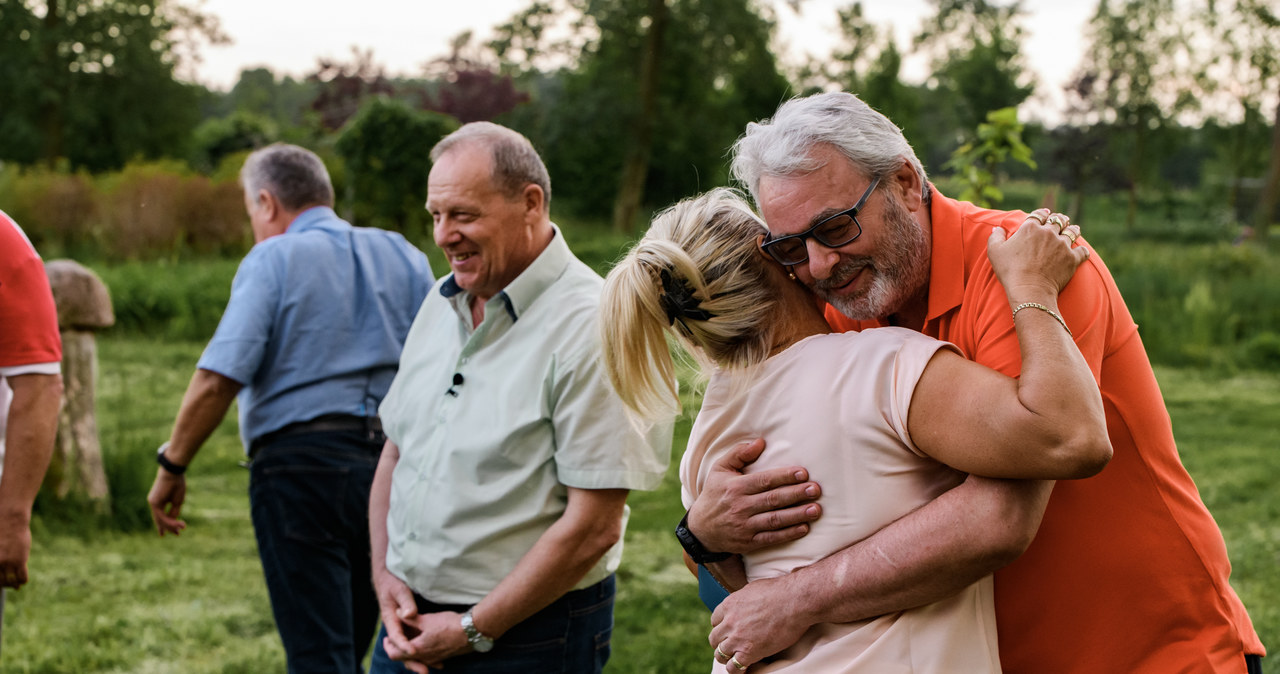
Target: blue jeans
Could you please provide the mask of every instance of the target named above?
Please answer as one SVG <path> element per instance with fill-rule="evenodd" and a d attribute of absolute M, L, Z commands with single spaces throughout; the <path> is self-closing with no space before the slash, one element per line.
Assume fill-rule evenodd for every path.
<path fill-rule="evenodd" d="M 250 493 L 251 513 L 274 618 L 285 649 L 290 674 L 309 672 L 358 673 L 377 624 L 379 611 L 371 580 L 368 505 L 371 485 L 384 437 L 362 431 L 330 431 L 287 435 L 257 449 L 251 466 Z"/>
<path fill-rule="evenodd" d="M 444 661 L 445 670 L 431 670 L 451 674 L 599 674 L 610 656 L 616 578 L 612 575 L 595 585 L 571 592 L 514 627 L 495 641 L 494 648 L 487 653 L 469 653 Z M 386 633 L 384 627 L 375 642 L 370 674 L 401 674 L 408 671 L 402 664 L 389 658 L 381 645 Z M 464 612 L 470 607 L 434 604 L 419 598 L 419 613 L 447 611 Z"/>

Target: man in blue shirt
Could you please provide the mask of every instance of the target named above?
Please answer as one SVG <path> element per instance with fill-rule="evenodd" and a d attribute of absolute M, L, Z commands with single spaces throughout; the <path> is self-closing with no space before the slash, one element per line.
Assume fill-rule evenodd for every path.
<path fill-rule="evenodd" d="M 179 534 L 187 525 L 181 519 L 187 465 L 220 422 L 238 393 L 242 442 L 252 460 L 250 490 L 252 517 L 276 624 L 284 644 L 290 672 L 357 672 L 377 624 L 378 606 L 371 582 L 367 511 L 370 487 L 384 439 L 376 412 L 393 379 L 407 332 L 433 281 L 425 256 L 397 233 L 351 226 L 333 213 L 334 192 L 324 164 L 314 153 L 296 146 L 276 144 L 252 153 L 242 169 L 241 178 L 256 244 L 240 264 L 226 310 L 186 392 L 170 438 L 156 454 L 160 466 L 148 500 L 158 532 Z"/>

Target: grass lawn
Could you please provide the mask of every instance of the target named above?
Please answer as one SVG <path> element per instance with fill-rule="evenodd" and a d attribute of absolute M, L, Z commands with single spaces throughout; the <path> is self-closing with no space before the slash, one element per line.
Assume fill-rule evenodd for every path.
<path fill-rule="evenodd" d="M 179 538 L 160 538 L 141 526 L 149 523 L 142 500 L 154 474 L 153 449 L 165 438 L 201 344 L 108 337 L 100 344 L 99 425 L 113 487 L 121 498 L 111 519 L 68 518 L 47 507 L 36 520 L 31 584 L 8 597 L 0 672 L 276 672 L 285 669 L 258 563 L 248 512 L 247 479 L 233 421 L 225 422 L 191 468 L 186 516 L 190 528 Z M 1270 652 L 1280 652 L 1280 451 L 1280 373 L 1213 374 L 1183 369 L 1158 369 L 1185 462 L 1223 530 L 1235 569 L 1233 580 Z M 709 663 L 708 615 L 696 598 L 696 584 L 680 561 L 679 548 L 670 532 L 680 515 L 678 482 L 672 469 L 659 492 L 634 494 L 619 589 L 612 674 L 705 672 Z M 680 425 L 677 452 L 683 447 L 688 421 Z"/>

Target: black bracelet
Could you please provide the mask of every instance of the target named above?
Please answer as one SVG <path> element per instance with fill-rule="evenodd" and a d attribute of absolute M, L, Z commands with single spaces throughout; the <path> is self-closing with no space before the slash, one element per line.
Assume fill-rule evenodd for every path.
<path fill-rule="evenodd" d="M 187 466 L 175 464 L 166 457 L 165 453 L 169 446 L 169 442 L 165 442 L 159 449 L 157 453 L 157 463 L 166 471 L 176 476 L 181 476 L 186 472 Z"/>
<path fill-rule="evenodd" d="M 712 552 L 707 550 L 688 527 L 688 513 L 687 511 L 675 530 L 676 536 L 684 550 L 696 564 L 702 565 L 724 561 L 733 555 L 728 552 Z"/>

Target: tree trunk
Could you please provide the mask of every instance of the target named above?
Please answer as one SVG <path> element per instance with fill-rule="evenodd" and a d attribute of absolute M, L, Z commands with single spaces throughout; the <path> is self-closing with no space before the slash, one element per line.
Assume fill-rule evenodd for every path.
<path fill-rule="evenodd" d="M 41 102 L 41 123 L 43 127 L 43 160 L 51 169 L 64 154 L 63 107 L 68 86 L 67 64 L 59 53 L 62 17 L 62 7 L 59 0 L 47 0 L 43 31 L 47 34 L 44 46 L 43 65 L 45 72 L 52 76 Z"/>
<path fill-rule="evenodd" d="M 615 200 L 613 218 L 613 229 L 622 232 L 629 231 L 643 198 L 652 145 L 653 126 L 656 109 L 663 36 L 669 19 L 669 11 L 665 0 L 650 0 L 649 18 L 650 24 L 646 37 L 642 59 L 639 95 L 640 105 L 640 114 L 633 128 L 633 132 L 622 170 L 618 195 Z"/>
<path fill-rule="evenodd" d="M 1275 213 L 1277 205 L 1280 201 L 1280 104 L 1278 104 L 1273 129 L 1269 167 L 1266 179 L 1262 189 L 1254 219 L 1254 231 L 1253 236 L 1264 246 L 1268 245 L 1269 239 L 1269 229 Z"/>

